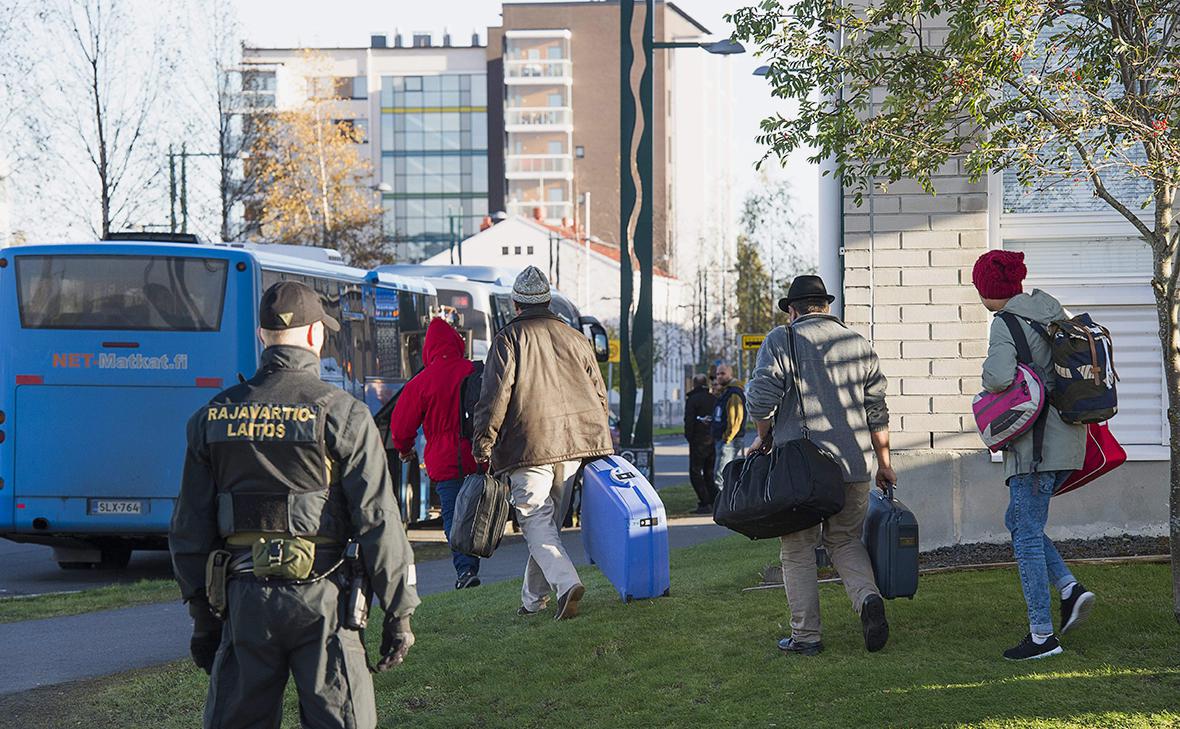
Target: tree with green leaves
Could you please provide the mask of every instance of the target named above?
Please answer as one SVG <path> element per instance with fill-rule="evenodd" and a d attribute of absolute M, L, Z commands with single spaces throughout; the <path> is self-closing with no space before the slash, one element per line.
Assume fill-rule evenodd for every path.
<path fill-rule="evenodd" d="M 1081 184 L 1130 223 L 1152 249 L 1154 289 L 1165 365 L 1171 457 L 1170 526 L 1176 619 L 1180 621 L 1180 256 L 1177 198 L 1180 180 L 1180 2 L 1169 0 L 880 0 L 851 4 L 829 0 L 765 1 L 731 15 L 737 40 L 752 41 L 769 63 L 768 79 L 775 96 L 798 101 L 798 114 L 764 119 L 760 138 L 780 158 L 801 147 L 814 148 L 813 161 L 833 158 L 842 183 L 858 201 L 874 181 L 911 179 L 933 194 L 933 173 L 952 159 L 976 181 L 992 171 L 1012 170 L 1024 185 Z M 946 31 L 932 34 L 923 25 L 936 15 Z M 1112 185 L 1112 180 L 1127 179 L 1136 184 Z"/>

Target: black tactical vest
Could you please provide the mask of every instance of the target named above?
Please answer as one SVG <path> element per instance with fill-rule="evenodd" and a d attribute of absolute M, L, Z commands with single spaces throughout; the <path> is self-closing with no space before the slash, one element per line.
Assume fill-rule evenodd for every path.
<path fill-rule="evenodd" d="M 217 486 L 218 527 L 222 538 L 245 532 L 278 533 L 301 537 L 326 537 L 343 542 L 347 535 L 347 512 L 341 496 L 332 492 L 332 464 L 325 443 L 328 411 L 348 394 L 319 380 L 319 359 L 312 351 L 291 347 L 271 347 L 264 351 L 260 371 L 250 380 L 225 391 L 208 404 L 203 414 L 205 439 L 209 450 L 213 478 Z"/>

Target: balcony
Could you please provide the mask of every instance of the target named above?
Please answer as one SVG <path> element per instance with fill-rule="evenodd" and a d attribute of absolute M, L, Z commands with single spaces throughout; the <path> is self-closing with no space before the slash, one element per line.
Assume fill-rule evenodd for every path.
<path fill-rule="evenodd" d="M 545 221 L 555 224 L 559 223 L 562 218 L 573 220 L 573 202 L 547 202 L 525 201 L 512 201 L 507 204 L 507 212 L 509 216 L 518 216 L 534 220 L 534 210 L 540 207 L 542 216 Z"/>
<path fill-rule="evenodd" d="M 504 64 L 505 84 L 572 84 L 572 62 L 568 60 L 537 60 L 505 60 Z"/>
<path fill-rule="evenodd" d="M 572 131 L 572 110 L 567 107 L 523 107 L 519 108 L 506 108 L 505 113 L 505 128 L 507 132 L 559 131 L 567 132 Z"/>
<path fill-rule="evenodd" d="M 572 179 L 572 158 L 566 154 L 553 155 L 549 154 L 530 154 L 510 155 L 506 156 L 506 179 L 552 179 L 557 178 Z"/>

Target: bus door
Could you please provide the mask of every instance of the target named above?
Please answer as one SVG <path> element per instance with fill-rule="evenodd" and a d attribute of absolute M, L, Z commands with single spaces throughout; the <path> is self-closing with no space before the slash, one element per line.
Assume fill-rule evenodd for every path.
<path fill-rule="evenodd" d="M 125 546 L 133 539 L 151 539 L 163 547 L 181 475 L 188 418 L 241 372 L 251 374 L 256 366 L 254 269 L 247 253 L 225 251 L 177 255 L 181 247 L 110 246 L 33 248 L 0 252 L 0 318 L 4 346 L 0 358 L 0 403 L 9 437 L 0 444 L 0 535 L 52 544 L 78 537 L 117 536 Z"/>

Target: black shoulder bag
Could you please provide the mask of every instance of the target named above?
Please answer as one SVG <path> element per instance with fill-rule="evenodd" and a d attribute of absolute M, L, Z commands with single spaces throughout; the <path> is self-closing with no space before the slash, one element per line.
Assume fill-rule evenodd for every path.
<path fill-rule="evenodd" d="M 839 512 L 844 507 L 845 489 L 843 471 L 832 455 L 822 450 L 812 442 L 807 422 L 795 349 L 795 331 L 789 327 L 789 341 L 792 384 L 799 400 L 802 437 L 777 446 L 769 454 L 753 453 L 740 466 L 736 460 L 724 472 L 724 489 L 718 496 L 714 516 L 715 523 L 754 539 L 778 537 L 812 527 Z"/>

